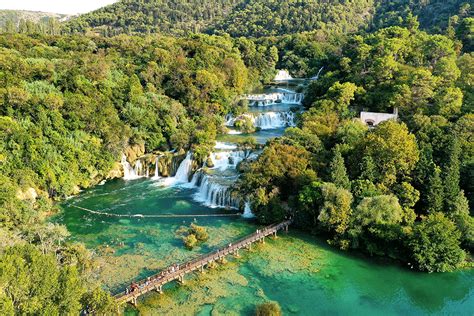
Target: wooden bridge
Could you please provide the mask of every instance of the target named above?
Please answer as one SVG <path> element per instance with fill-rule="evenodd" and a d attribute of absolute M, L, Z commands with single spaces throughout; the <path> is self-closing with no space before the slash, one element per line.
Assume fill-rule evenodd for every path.
<path fill-rule="evenodd" d="M 173 265 L 162 271 L 150 277 L 133 284 L 133 289 L 129 288 L 115 296 L 117 303 L 121 304 L 129 302 L 136 305 L 139 297 L 151 291 L 156 291 L 163 294 L 163 286 L 175 280 L 183 284 L 185 275 L 197 271 L 203 272 L 205 267 L 212 262 L 221 261 L 228 255 L 238 255 L 239 250 L 245 248 L 250 249 L 252 244 L 258 242 L 264 242 L 265 237 L 272 235 L 276 237 L 278 231 L 283 230 L 288 232 L 288 227 L 292 222 L 292 220 L 288 220 L 281 223 L 272 225 L 258 230 L 254 233 L 211 253 L 199 257 L 191 261 Z"/>

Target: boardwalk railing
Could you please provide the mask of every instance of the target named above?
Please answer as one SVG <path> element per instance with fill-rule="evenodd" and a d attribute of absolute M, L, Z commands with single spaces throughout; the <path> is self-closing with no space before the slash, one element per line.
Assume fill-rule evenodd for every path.
<path fill-rule="evenodd" d="M 252 244 L 259 241 L 263 242 L 265 237 L 272 235 L 276 236 L 277 232 L 280 230 L 288 231 L 288 227 L 292 222 L 290 219 L 281 223 L 272 225 L 258 230 L 254 233 L 232 243 L 211 253 L 203 255 L 187 262 L 179 264 L 175 264 L 160 272 L 152 276 L 138 282 L 134 283 L 134 289 L 126 290 L 114 296 L 118 304 L 129 302 L 136 305 L 138 297 L 154 290 L 160 293 L 164 292 L 162 286 L 177 279 L 180 283 L 184 283 L 184 276 L 198 270 L 202 272 L 207 264 L 220 260 L 230 254 L 237 254 L 239 249 L 246 248 L 250 248 Z"/>

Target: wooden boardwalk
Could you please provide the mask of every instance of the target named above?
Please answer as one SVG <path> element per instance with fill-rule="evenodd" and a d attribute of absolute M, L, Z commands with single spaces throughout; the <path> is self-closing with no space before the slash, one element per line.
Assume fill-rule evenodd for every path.
<path fill-rule="evenodd" d="M 182 263 L 171 266 L 159 273 L 138 282 L 134 283 L 134 291 L 128 289 L 116 295 L 115 298 L 118 304 L 130 302 L 136 306 L 138 297 L 139 297 L 151 291 L 156 291 L 163 294 L 163 286 L 175 280 L 183 284 L 185 275 L 198 271 L 203 272 L 205 267 L 210 263 L 221 260 L 228 255 L 233 254 L 237 255 L 239 250 L 245 248 L 250 249 L 252 244 L 258 242 L 264 242 L 265 237 L 272 235 L 276 236 L 277 232 L 281 230 L 287 231 L 289 226 L 292 222 L 290 219 L 281 223 L 272 225 L 258 230 L 254 233 L 230 244 L 226 247 L 220 249 L 187 262 Z"/>

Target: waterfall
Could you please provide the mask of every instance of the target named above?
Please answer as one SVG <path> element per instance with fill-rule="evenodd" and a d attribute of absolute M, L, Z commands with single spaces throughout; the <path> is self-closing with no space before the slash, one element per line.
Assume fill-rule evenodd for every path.
<path fill-rule="evenodd" d="M 248 200 L 247 202 L 246 200 L 244 208 L 244 212 L 242 216 L 245 218 L 253 218 L 255 216 L 252 212 L 251 208 L 251 204 Z"/>
<path fill-rule="evenodd" d="M 226 150 L 232 150 L 237 149 L 237 145 L 229 143 L 221 142 L 217 141 L 219 142 L 216 142 L 215 149 Z"/>
<path fill-rule="evenodd" d="M 212 169 L 217 169 L 223 171 L 230 169 L 235 169 L 240 162 L 245 159 L 249 155 L 244 151 L 225 151 L 223 152 L 212 153 L 210 157 L 214 165 Z"/>
<path fill-rule="evenodd" d="M 176 182 L 184 183 L 188 183 L 192 167 L 192 156 L 191 152 L 188 152 L 185 159 L 182 161 L 178 169 L 174 178 Z"/>
<path fill-rule="evenodd" d="M 159 158 L 157 155 L 155 162 L 155 171 L 153 179 L 158 179 L 160 178 L 159 171 Z"/>
<path fill-rule="evenodd" d="M 146 177 L 149 178 L 149 167 L 147 164 L 146 173 Z"/>
<path fill-rule="evenodd" d="M 217 183 L 210 175 L 204 174 L 200 174 L 200 182 L 198 187 L 198 191 L 195 195 L 195 200 L 202 203 L 207 206 L 213 208 L 232 208 L 239 209 L 239 199 L 232 197 L 232 191 L 229 186 Z M 193 179 L 192 183 L 197 183 L 198 180 Z"/>
<path fill-rule="evenodd" d="M 320 74 L 324 68 L 324 66 L 320 68 L 316 76 L 310 78 L 310 80 L 318 80 L 320 75 Z"/>
<path fill-rule="evenodd" d="M 289 111 L 285 112 L 266 112 L 258 114 L 244 114 L 239 117 L 250 117 L 252 120 L 255 127 L 262 129 L 272 129 L 285 127 L 292 126 L 296 126 L 294 121 L 295 117 L 294 112 Z M 227 145 L 223 143 L 218 143 L 215 148 L 220 149 L 235 149 L 234 146 Z M 227 121 L 228 126 L 234 126 L 235 120 L 237 119 L 233 118 Z"/>
<path fill-rule="evenodd" d="M 122 166 L 124 171 L 124 175 L 123 179 L 126 180 L 132 180 L 140 178 L 140 174 L 142 167 L 141 162 L 138 160 L 135 165 L 134 169 L 127 160 L 126 156 L 124 154 L 122 155 L 121 164 Z"/>
<path fill-rule="evenodd" d="M 290 126 L 295 126 L 294 117 L 294 112 L 267 112 L 258 115 L 257 117 L 254 117 L 254 125 L 261 129 L 272 129 L 285 127 Z"/>

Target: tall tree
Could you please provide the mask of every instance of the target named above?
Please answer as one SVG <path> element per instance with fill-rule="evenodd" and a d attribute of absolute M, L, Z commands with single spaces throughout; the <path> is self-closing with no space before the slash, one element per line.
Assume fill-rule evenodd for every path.
<path fill-rule="evenodd" d="M 429 177 L 428 182 L 426 196 L 425 198 L 427 203 L 426 208 L 426 212 L 431 213 L 440 212 L 443 210 L 444 196 L 443 186 L 441 176 L 441 170 L 438 166 L 434 166 L 432 173 Z"/>
<path fill-rule="evenodd" d="M 456 137 L 452 137 L 450 143 L 448 150 L 448 157 L 443 169 L 443 177 L 445 204 L 445 210 L 449 212 L 453 211 L 454 205 L 460 191 L 460 156 L 461 150 L 459 141 Z"/>
<path fill-rule="evenodd" d="M 343 188 L 349 190 L 350 188 L 350 182 L 349 178 L 347 174 L 347 170 L 344 163 L 344 159 L 341 154 L 339 149 L 336 148 L 334 151 L 334 155 L 332 160 L 330 164 L 330 181 L 338 187 Z"/>

